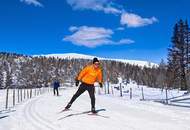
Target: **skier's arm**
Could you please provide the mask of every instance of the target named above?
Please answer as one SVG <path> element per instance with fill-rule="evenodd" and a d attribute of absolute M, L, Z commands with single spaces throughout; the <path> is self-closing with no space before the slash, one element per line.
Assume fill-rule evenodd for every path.
<path fill-rule="evenodd" d="M 102 79 L 103 75 L 102 77 L 102 72 L 101 70 L 98 74 L 97 78 L 101 89 L 103 86 L 103 77 Z"/>
<path fill-rule="evenodd" d="M 79 74 L 77 78 L 77 80 L 79 80 L 80 81 L 85 75 L 88 71 L 88 67 L 85 67 Z"/>

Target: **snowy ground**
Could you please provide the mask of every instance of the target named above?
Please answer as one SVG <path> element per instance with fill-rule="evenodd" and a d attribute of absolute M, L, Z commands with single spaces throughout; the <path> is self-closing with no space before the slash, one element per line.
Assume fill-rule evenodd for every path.
<path fill-rule="evenodd" d="M 105 111 L 100 111 L 98 114 L 101 116 L 94 116 L 86 114 L 81 113 L 90 110 L 90 100 L 87 92 L 80 96 L 73 105 L 70 111 L 59 113 L 64 107 L 70 99 L 76 90 L 76 88 L 68 88 L 61 91 L 61 96 L 57 97 L 52 94 L 53 93 L 48 93 L 35 97 L 17 105 L 9 111 L 0 113 L 0 116 L 5 118 L 0 119 L 0 130 L 190 130 L 190 109 L 181 107 L 171 106 L 165 105 L 158 103 L 150 101 L 140 101 L 135 98 L 131 100 L 127 97 L 121 98 L 116 95 L 114 96 L 104 95 L 102 91 L 102 95 L 96 94 L 96 109 L 105 109 Z"/>

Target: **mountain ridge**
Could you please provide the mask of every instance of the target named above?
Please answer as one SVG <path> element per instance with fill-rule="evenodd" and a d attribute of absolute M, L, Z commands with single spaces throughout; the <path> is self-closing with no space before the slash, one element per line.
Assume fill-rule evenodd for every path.
<path fill-rule="evenodd" d="M 134 65 L 136 65 L 144 67 L 144 66 L 149 67 L 158 67 L 158 64 L 146 61 L 134 60 L 121 59 L 107 58 L 100 57 L 96 56 L 83 54 L 75 53 L 62 53 L 64 54 L 56 53 L 58 54 L 54 54 L 38 55 L 34 55 L 34 57 L 38 56 L 53 57 L 63 59 L 94 59 L 92 58 L 96 57 L 101 60 L 108 60 L 115 61 L 119 62 L 126 63 Z"/>

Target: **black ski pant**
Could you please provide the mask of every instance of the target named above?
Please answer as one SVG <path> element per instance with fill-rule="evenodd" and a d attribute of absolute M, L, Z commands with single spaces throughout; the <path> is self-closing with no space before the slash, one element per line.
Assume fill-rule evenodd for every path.
<path fill-rule="evenodd" d="M 89 94 L 91 101 L 91 108 L 95 108 L 95 89 L 94 85 L 83 83 L 79 86 L 79 87 L 77 91 L 73 96 L 69 103 L 70 104 L 71 104 L 83 93 L 87 90 Z"/>
<path fill-rule="evenodd" d="M 54 88 L 53 92 L 55 93 L 53 94 L 59 96 L 59 93 L 58 88 Z"/>

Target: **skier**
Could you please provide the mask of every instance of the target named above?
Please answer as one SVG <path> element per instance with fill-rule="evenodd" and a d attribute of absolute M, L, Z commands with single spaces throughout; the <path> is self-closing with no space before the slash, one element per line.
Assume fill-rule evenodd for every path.
<path fill-rule="evenodd" d="M 103 87 L 102 83 L 103 83 L 102 75 L 102 71 L 100 67 L 100 63 L 98 59 L 99 58 L 94 58 L 93 60 L 93 64 L 86 66 L 79 74 L 76 78 L 76 84 L 74 85 L 78 86 L 79 84 L 79 80 L 81 83 L 77 91 L 73 96 L 70 101 L 65 108 L 65 110 L 68 110 L 71 106 L 74 101 L 84 92 L 87 90 L 89 94 L 91 101 L 91 111 L 92 113 L 96 113 L 95 106 L 95 88 L 94 84 L 97 80 L 98 81 L 101 88 Z"/>
<path fill-rule="evenodd" d="M 53 89 L 54 95 L 55 95 L 59 96 L 59 92 L 58 88 L 60 87 L 60 84 L 58 80 L 55 80 L 53 84 Z"/>

